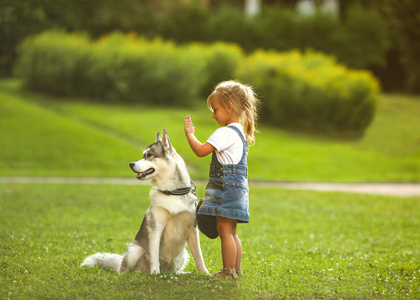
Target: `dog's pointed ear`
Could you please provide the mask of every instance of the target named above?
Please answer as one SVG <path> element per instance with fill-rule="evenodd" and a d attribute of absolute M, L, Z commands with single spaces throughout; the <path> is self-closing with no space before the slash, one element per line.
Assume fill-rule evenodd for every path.
<path fill-rule="evenodd" d="M 156 142 L 160 142 L 161 140 L 160 134 L 159 131 L 157 131 Z"/>
<path fill-rule="evenodd" d="M 172 146 L 168 135 L 166 129 L 163 129 L 162 138 L 162 144 L 165 150 L 169 152 L 171 152 L 173 151 L 173 147 Z"/>

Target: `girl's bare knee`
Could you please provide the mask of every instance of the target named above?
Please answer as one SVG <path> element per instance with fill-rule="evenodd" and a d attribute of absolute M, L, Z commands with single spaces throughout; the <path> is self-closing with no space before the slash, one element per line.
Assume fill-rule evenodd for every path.
<path fill-rule="evenodd" d="M 217 223 L 217 230 L 219 235 L 223 238 L 223 236 L 229 235 L 232 236 L 236 236 L 236 230 L 237 220 L 227 218 L 218 216 L 216 217 Z"/>

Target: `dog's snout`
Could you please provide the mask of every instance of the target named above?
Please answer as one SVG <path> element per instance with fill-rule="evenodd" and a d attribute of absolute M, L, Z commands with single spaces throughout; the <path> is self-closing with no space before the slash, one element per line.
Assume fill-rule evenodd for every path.
<path fill-rule="evenodd" d="M 134 164 L 136 163 L 132 162 L 129 164 L 130 168 L 132 168 L 136 165 Z"/>

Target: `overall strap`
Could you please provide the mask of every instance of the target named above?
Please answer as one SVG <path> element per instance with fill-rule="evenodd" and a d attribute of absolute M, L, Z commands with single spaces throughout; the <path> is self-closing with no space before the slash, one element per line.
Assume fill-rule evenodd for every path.
<path fill-rule="evenodd" d="M 244 144 L 248 143 L 246 141 L 246 140 L 243 135 L 241 131 L 237 127 L 233 126 L 228 126 L 226 127 L 232 129 L 237 132 Z"/>
<path fill-rule="evenodd" d="M 248 144 L 246 140 L 241 131 L 237 127 L 233 126 L 227 126 L 228 128 L 232 129 L 237 132 L 243 143 L 243 151 L 242 156 L 238 164 L 246 165 L 246 163 L 248 152 Z"/>
<path fill-rule="evenodd" d="M 233 130 L 238 134 L 241 139 L 243 143 L 243 151 L 241 159 L 239 163 L 246 163 L 246 159 L 248 152 L 248 144 L 241 131 L 241 130 L 234 126 L 227 126 L 227 128 L 229 128 Z M 222 164 L 218 161 L 216 153 L 216 151 L 213 151 L 212 153 L 211 166 L 222 166 Z"/>

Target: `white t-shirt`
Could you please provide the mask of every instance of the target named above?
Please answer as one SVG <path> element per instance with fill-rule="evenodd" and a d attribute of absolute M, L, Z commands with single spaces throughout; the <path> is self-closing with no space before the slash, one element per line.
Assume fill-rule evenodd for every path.
<path fill-rule="evenodd" d="M 210 136 L 207 142 L 216 148 L 216 154 L 218 161 L 222 164 L 238 164 L 243 154 L 243 144 L 242 140 L 236 131 L 227 127 L 220 127 Z M 244 131 L 242 125 L 239 123 L 232 123 L 228 126 L 233 126 L 239 129 L 245 138 Z"/>

